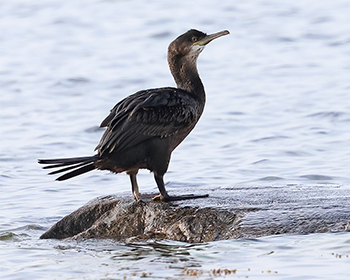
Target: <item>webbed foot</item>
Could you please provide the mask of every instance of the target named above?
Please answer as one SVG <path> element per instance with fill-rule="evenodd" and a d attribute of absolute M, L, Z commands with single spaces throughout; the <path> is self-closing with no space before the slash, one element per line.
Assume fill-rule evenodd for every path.
<path fill-rule="evenodd" d="M 176 196 L 164 196 L 164 197 L 160 194 L 156 196 L 151 200 L 158 201 L 162 201 L 166 202 L 177 201 L 193 199 L 204 198 L 210 197 L 209 196 L 208 194 L 202 195 L 196 195 L 192 194 Z"/>

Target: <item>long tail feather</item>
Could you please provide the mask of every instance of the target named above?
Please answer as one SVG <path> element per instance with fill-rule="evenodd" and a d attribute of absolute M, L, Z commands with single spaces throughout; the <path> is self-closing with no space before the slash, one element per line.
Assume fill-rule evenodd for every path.
<path fill-rule="evenodd" d="M 43 169 L 48 169 L 61 167 L 74 165 L 75 164 L 89 163 L 91 162 L 91 158 L 89 158 L 85 160 L 85 158 L 80 159 L 82 160 L 77 161 L 67 162 L 63 162 L 56 164 L 53 163 L 55 162 L 50 163 L 44 162 L 46 163 L 42 163 L 40 160 L 39 163 L 42 164 L 51 164 L 53 165 L 48 165 L 43 167 Z"/>
<path fill-rule="evenodd" d="M 89 156 L 87 157 L 80 157 L 68 158 L 50 159 L 38 159 L 38 163 L 43 164 L 62 164 L 66 163 L 67 165 L 70 164 L 80 163 L 86 161 L 91 161 L 91 160 L 96 158 L 96 156 Z"/>
<path fill-rule="evenodd" d="M 72 171 L 61 176 L 56 179 L 56 180 L 61 181 L 66 180 L 79 175 L 86 173 L 95 169 L 95 167 L 93 163 L 87 165 Z"/>
<path fill-rule="evenodd" d="M 65 167 L 51 172 L 48 174 L 51 175 L 71 170 L 74 170 L 61 176 L 56 179 L 60 181 L 68 179 L 77 176 L 95 169 L 94 162 L 98 157 L 96 154 L 95 156 L 85 157 L 68 158 L 52 159 L 39 159 L 37 163 L 44 164 L 48 164 L 42 168 L 45 169 L 56 168 Z"/>
<path fill-rule="evenodd" d="M 47 174 L 52 175 L 57 174 L 63 172 L 73 169 L 77 169 L 78 168 L 86 165 L 90 163 L 82 162 L 84 163 L 73 165 L 74 166 L 70 166 L 57 170 L 53 171 Z M 45 167 L 42 168 L 45 169 Z M 58 167 L 57 164 L 56 166 Z"/>

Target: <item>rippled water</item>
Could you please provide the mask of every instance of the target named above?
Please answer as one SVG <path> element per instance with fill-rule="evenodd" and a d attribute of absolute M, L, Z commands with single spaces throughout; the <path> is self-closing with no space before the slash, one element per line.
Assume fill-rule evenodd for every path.
<path fill-rule="evenodd" d="M 277 236 L 246 240 L 220 241 L 207 244 L 196 244 L 188 245 L 177 242 L 159 242 L 137 243 L 121 245 L 109 240 L 96 241 L 74 242 L 47 241 L 37 240 L 33 242 L 32 237 L 16 236 L 7 240 L 2 248 L 2 255 L 6 255 L 1 264 L 2 276 L 6 279 L 139 279 L 143 277 L 148 277 L 154 279 L 195 279 L 240 278 L 263 279 L 348 279 L 350 258 L 350 240 L 348 232 L 340 234 L 319 234 L 299 236 Z M 20 244 L 14 247 L 13 242 Z"/>
<path fill-rule="evenodd" d="M 203 117 L 188 139 L 175 151 L 166 178 L 169 191 L 178 187 L 209 187 L 241 185 L 335 184 L 349 186 L 350 147 L 350 20 L 350 3 L 344 0 L 326 1 L 202 1 L 104 1 L 12 0 L 1 2 L 0 14 L 0 75 L 1 159 L 0 252 L 2 261 L 0 275 L 10 279 L 83 279 L 107 279 L 115 277 L 139 278 L 142 273 L 152 273 L 154 277 L 178 277 L 187 273 L 199 273 L 203 279 L 216 277 L 212 269 L 237 269 L 235 276 L 287 279 L 302 279 L 306 275 L 327 279 L 330 274 L 342 280 L 349 265 L 349 234 L 269 237 L 253 240 L 226 241 L 192 246 L 172 242 L 122 245 L 109 241 L 78 243 L 38 240 L 39 235 L 60 218 L 95 197 L 122 191 L 130 191 L 128 176 L 96 172 L 62 183 L 55 182 L 36 163 L 37 158 L 91 155 L 102 133 L 97 126 L 118 100 L 140 89 L 175 85 L 166 64 L 166 50 L 169 42 L 189 28 L 195 28 L 210 33 L 228 28 L 232 34 L 211 43 L 199 57 L 199 71 L 207 91 L 207 104 Z M 145 171 L 140 174 L 141 191 L 156 190 L 152 177 Z M 196 271 L 183 271 L 185 266 Z"/>

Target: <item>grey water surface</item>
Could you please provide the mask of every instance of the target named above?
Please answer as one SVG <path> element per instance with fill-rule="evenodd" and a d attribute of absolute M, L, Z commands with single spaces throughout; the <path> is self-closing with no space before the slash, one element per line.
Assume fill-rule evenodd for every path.
<path fill-rule="evenodd" d="M 207 104 L 202 118 L 195 129 L 174 153 L 166 176 L 168 192 L 181 188 L 210 188 L 240 186 L 251 187 L 276 185 L 286 188 L 294 185 L 331 186 L 350 187 L 350 2 L 345 0 L 321 1 L 207 1 L 73 0 L 69 1 L 47 0 L 13 0 L 0 2 L 0 189 L 0 279 L 137 279 L 145 276 L 155 279 L 178 279 L 198 277 L 202 279 L 226 278 L 279 279 L 347 279 L 350 272 L 350 236 L 349 232 L 305 235 L 281 235 L 255 239 L 223 241 L 192 245 L 169 241 L 142 243 L 120 244 L 111 240 L 75 242 L 38 239 L 41 234 L 61 218 L 97 196 L 131 191 L 128 176 L 95 171 L 70 181 L 56 182 L 37 163 L 37 158 L 47 158 L 91 155 L 103 132 L 98 125 L 120 99 L 141 89 L 174 85 L 166 60 L 167 45 L 177 36 L 193 27 L 208 33 L 228 29 L 232 33 L 209 44 L 199 57 L 198 68 L 207 92 Z M 144 170 L 139 176 L 141 192 L 157 191 L 152 175 Z"/>

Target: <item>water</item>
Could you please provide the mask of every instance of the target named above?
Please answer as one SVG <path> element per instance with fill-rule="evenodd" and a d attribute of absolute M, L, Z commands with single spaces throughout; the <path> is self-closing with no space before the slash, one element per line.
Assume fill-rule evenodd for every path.
<path fill-rule="evenodd" d="M 103 132 L 97 127 L 116 102 L 139 89 L 175 85 L 166 64 L 166 50 L 169 42 L 189 28 L 195 28 L 210 33 L 226 29 L 232 33 L 211 43 L 199 57 L 199 70 L 207 92 L 207 102 L 204 115 L 188 139 L 175 151 L 166 178 L 168 191 L 180 187 L 214 187 L 274 185 L 323 185 L 332 184 L 350 186 L 349 166 L 350 162 L 350 104 L 349 100 L 350 84 L 349 74 L 350 66 L 350 3 L 346 1 L 245 1 L 238 3 L 230 1 L 178 1 L 169 3 L 162 1 L 56 1 L 2 1 L 0 11 L 0 75 L 1 167 L 0 244 L 1 264 L 0 277 L 7 279 L 110 279 L 136 279 L 147 273 L 156 278 L 180 278 L 195 272 L 203 279 L 214 279 L 213 269 L 237 269 L 236 273 L 225 277 L 293 279 L 315 278 L 320 279 L 345 279 L 349 273 L 349 233 L 300 236 L 278 236 L 247 240 L 217 242 L 193 246 L 170 242 L 139 244 L 116 244 L 112 241 L 90 241 L 78 243 L 37 239 L 50 226 L 94 197 L 131 190 L 128 177 L 96 171 L 76 179 L 61 183 L 56 182 L 37 165 L 36 158 L 80 156 L 90 155 Z M 139 175 L 141 191 L 157 191 L 151 175 L 146 170 Z"/>
<path fill-rule="evenodd" d="M 146 276 L 153 279 L 191 279 L 195 278 L 204 279 L 237 278 L 270 279 L 347 279 L 349 274 L 350 251 L 349 247 L 350 241 L 348 232 L 340 234 L 317 234 L 305 236 L 275 236 L 256 239 L 229 241 L 220 241 L 207 244 L 194 244 L 190 245 L 177 242 L 160 242 L 138 243 L 121 245 L 109 240 L 78 242 L 71 242 L 32 240 L 32 237 L 17 236 L 4 242 L 1 252 L 7 258 L 2 258 L 1 271 L 4 279 L 139 279 Z M 14 247 L 13 242 L 21 243 Z"/>

